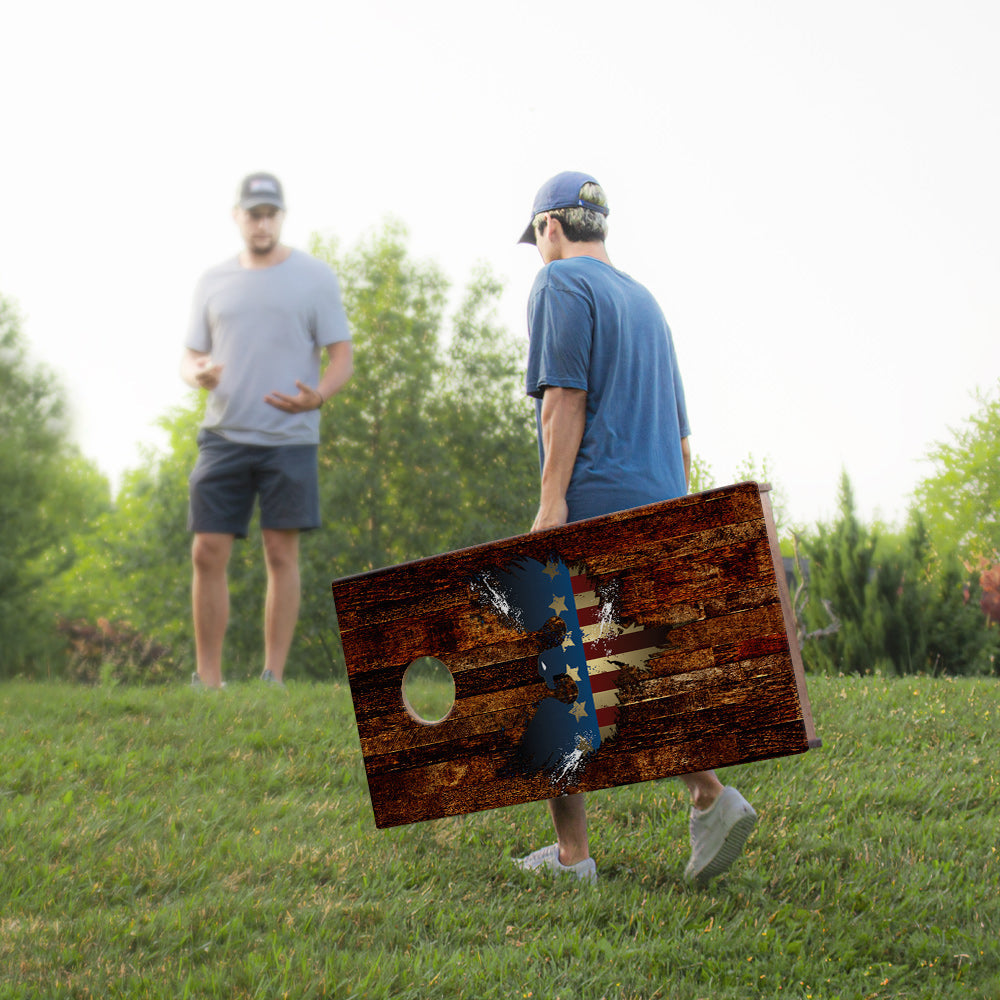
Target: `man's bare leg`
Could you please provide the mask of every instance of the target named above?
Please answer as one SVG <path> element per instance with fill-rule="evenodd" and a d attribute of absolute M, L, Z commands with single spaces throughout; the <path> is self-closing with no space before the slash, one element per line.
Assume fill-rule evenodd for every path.
<path fill-rule="evenodd" d="M 724 789 L 717 777 L 715 770 L 680 775 L 680 779 L 686 786 L 690 794 L 692 805 L 699 810 L 709 809 Z"/>
<path fill-rule="evenodd" d="M 276 681 L 281 682 L 299 614 L 301 595 L 301 586 L 299 566 L 299 531 L 262 530 L 268 579 L 265 609 L 265 658 L 264 669 L 270 671 Z"/>
<path fill-rule="evenodd" d="M 234 535 L 211 533 L 199 533 L 194 536 L 192 547 L 192 606 L 196 648 L 197 670 L 200 680 L 206 687 L 219 688 L 222 683 L 222 651 L 229 613 L 229 598 L 227 568 L 234 539 Z"/>
<path fill-rule="evenodd" d="M 562 796 L 547 800 L 560 849 L 559 860 L 564 865 L 571 865 L 589 857 L 589 847 L 585 797 L 582 793 Z M 692 803 L 696 809 L 708 809 L 722 792 L 723 788 L 714 771 L 705 771 L 679 776 L 691 795 Z"/>
<path fill-rule="evenodd" d="M 569 795 L 564 795 L 548 800 L 549 807 L 559 846 L 559 862 L 568 867 L 589 857 L 589 847 L 585 798 L 583 793 Z"/>

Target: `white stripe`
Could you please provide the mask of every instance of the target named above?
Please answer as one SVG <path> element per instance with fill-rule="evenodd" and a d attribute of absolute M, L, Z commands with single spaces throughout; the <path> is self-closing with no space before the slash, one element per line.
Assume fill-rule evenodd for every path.
<path fill-rule="evenodd" d="M 605 657 L 587 659 L 588 674 L 593 675 L 621 669 L 622 666 L 630 666 L 640 670 L 647 668 L 649 660 L 660 651 L 658 647 L 651 647 L 632 651 Z"/>
<path fill-rule="evenodd" d="M 594 698 L 595 708 L 600 709 L 619 705 L 617 689 L 612 689 L 607 691 L 593 694 Z"/>

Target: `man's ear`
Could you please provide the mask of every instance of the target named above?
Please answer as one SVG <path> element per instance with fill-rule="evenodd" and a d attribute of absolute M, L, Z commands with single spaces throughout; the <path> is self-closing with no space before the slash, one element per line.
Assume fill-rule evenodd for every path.
<path fill-rule="evenodd" d="M 550 244 L 560 241 L 563 235 L 563 231 L 559 220 L 550 214 L 546 213 L 545 218 L 546 220 L 544 232 L 539 236 L 536 235 L 536 239 Z"/>
<path fill-rule="evenodd" d="M 567 243 L 564 230 L 561 221 L 557 218 L 550 215 L 548 224 L 547 233 L 553 245 L 561 247 Z"/>

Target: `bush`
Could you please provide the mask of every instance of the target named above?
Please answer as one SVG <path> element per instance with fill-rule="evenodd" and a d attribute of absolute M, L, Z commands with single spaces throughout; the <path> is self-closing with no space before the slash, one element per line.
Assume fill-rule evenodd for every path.
<path fill-rule="evenodd" d="M 67 675 L 70 679 L 88 684 L 107 683 L 129 684 L 140 683 L 164 683 L 176 680 L 180 669 L 168 648 L 144 636 L 127 622 L 110 622 L 103 618 L 94 623 L 83 620 L 59 619 L 59 631 L 68 639 L 69 655 Z"/>
<path fill-rule="evenodd" d="M 980 609 L 980 584 L 968 576 L 955 554 L 940 555 L 932 549 L 924 523 L 916 514 L 902 534 L 881 536 L 876 529 L 862 525 L 856 517 L 851 486 L 845 473 L 840 484 L 840 519 L 832 526 L 820 525 L 815 536 L 799 539 L 809 563 L 808 603 L 803 614 L 805 632 L 828 625 L 825 604 L 841 623 L 838 630 L 805 643 L 802 655 L 807 668 L 821 672 L 862 674 L 878 668 L 893 674 L 981 674 L 995 672 L 1000 635 Z"/>

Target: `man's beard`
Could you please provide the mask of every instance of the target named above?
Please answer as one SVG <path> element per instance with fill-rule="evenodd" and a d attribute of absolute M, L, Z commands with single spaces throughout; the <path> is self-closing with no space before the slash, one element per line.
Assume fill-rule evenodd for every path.
<path fill-rule="evenodd" d="M 249 249 L 252 254 L 260 256 L 264 256 L 268 254 L 273 250 L 277 243 L 277 241 L 273 239 L 264 244 L 251 243 Z"/>

